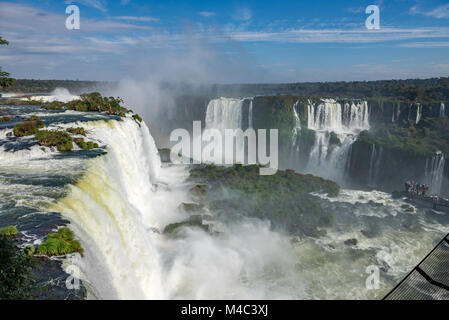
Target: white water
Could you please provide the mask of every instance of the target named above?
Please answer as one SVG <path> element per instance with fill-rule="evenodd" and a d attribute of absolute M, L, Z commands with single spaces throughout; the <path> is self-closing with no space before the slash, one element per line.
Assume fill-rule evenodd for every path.
<path fill-rule="evenodd" d="M 156 232 L 170 223 L 184 220 L 187 214 L 177 209 L 180 203 L 193 201 L 187 191 L 192 185 L 184 179 L 189 175 L 183 166 L 162 167 L 152 138 L 144 122 L 140 127 L 131 118 L 123 120 L 76 122 L 89 131 L 88 138 L 106 145 L 107 154 L 88 160 L 71 156 L 60 159 L 39 159 L 31 153 L 17 153 L 0 151 L 4 160 L 0 164 L 0 199 L 13 200 L 17 208 L 26 205 L 61 212 L 68 220 L 85 249 L 85 256 L 74 263 L 80 267 L 91 297 L 133 299 L 165 298 L 218 299 L 276 299 L 280 298 L 353 299 L 381 298 L 394 284 L 386 282 L 387 276 L 393 277 L 397 283 L 433 246 L 433 242 L 448 230 L 444 226 L 413 207 L 412 213 L 402 207 L 405 203 L 385 193 L 343 190 L 338 197 L 319 196 L 330 201 L 335 218 L 347 217 L 324 229 L 323 236 L 294 238 L 273 231 L 267 221 L 251 219 L 225 223 L 213 222 L 220 228 L 221 234 L 213 235 L 187 227 L 179 238 L 171 238 Z M 62 190 L 49 186 L 44 188 L 15 182 L 6 186 L 6 177 L 38 174 L 44 180 L 54 176 L 84 175 L 75 185 L 68 187 L 68 195 L 46 207 Z M 366 290 L 366 267 L 371 264 L 388 267 L 381 274 L 381 290 Z M 359 242 L 353 248 L 344 242 L 352 237 Z M 378 233 L 365 236 L 371 225 Z M 369 207 L 369 201 L 381 203 L 382 207 Z M 62 127 L 75 124 L 53 124 Z"/>
<path fill-rule="evenodd" d="M 97 138 L 106 143 L 108 155 L 89 160 L 89 168 L 83 179 L 75 186 L 71 186 L 69 195 L 53 206 L 51 210 L 62 212 L 64 216 L 70 220 L 86 251 L 79 265 L 93 295 L 98 298 L 143 299 L 168 299 L 187 298 L 200 299 L 243 298 L 252 299 L 297 298 L 304 297 L 301 280 L 295 270 L 295 255 L 288 238 L 271 230 L 268 223 L 260 221 L 245 221 L 231 226 L 222 225 L 222 235 L 213 237 L 200 230 L 186 229 L 182 238 L 169 238 L 153 230 L 162 230 L 167 224 L 184 220 L 188 217 L 177 208 L 183 202 L 191 202 L 187 190 L 192 186 L 184 181 L 188 172 L 182 167 L 162 168 L 153 140 L 144 123 L 140 129 L 133 120 L 127 119 L 123 122 L 111 121 L 89 122 L 86 127 Z"/>
<path fill-rule="evenodd" d="M 429 190 L 431 194 L 440 194 L 442 186 L 444 174 L 444 168 L 445 162 L 444 155 L 439 151 L 436 155 L 431 158 L 426 159 L 425 172 L 425 183 L 430 186 L 430 190 Z"/>
<path fill-rule="evenodd" d="M 440 108 L 440 115 L 439 113 L 440 117 L 441 117 L 445 115 L 445 104 L 443 103 L 441 103 Z"/>
<path fill-rule="evenodd" d="M 56 88 L 50 95 L 40 96 L 33 96 L 20 99 L 26 101 L 26 100 L 41 101 L 45 103 L 56 101 L 67 102 L 81 98 L 79 96 L 73 95 L 65 88 Z"/>
<path fill-rule="evenodd" d="M 344 106 L 331 99 L 325 99 L 317 106 L 311 103 L 308 104 L 308 128 L 315 131 L 315 141 L 311 151 L 306 171 L 312 173 L 339 181 L 343 180 L 345 170 L 350 152 L 350 147 L 355 141 L 357 136 L 360 131 L 369 129 L 369 112 L 367 102 L 350 103 L 345 103 Z M 341 143 L 336 145 L 331 145 L 331 132 L 333 132 Z"/>

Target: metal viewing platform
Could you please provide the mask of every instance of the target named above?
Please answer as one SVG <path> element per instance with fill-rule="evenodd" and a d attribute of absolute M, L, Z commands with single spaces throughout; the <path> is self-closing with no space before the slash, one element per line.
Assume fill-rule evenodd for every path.
<path fill-rule="evenodd" d="M 392 290 L 384 297 L 384 300 L 449 300 L 449 234 L 439 242 L 439 243 L 413 270 Z"/>

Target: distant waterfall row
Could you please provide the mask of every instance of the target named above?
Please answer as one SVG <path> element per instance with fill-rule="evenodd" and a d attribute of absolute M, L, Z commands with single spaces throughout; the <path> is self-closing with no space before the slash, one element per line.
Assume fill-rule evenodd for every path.
<path fill-rule="evenodd" d="M 309 103 L 308 108 L 308 128 L 314 130 L 327 130 L 337 132 L 353 132 L 359 130 L 369 129 L 369 113 L 368 106 L 366 101 L 360 102 L 345 103 L 343 106 L 334 100 L 330 99 L 325 99 L 322 103 L 317 106 L 313 104 Z"/>

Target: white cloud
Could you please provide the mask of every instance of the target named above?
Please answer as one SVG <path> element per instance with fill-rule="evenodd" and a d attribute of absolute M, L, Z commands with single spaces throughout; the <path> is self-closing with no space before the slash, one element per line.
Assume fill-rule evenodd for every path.
<path fill-rule="evenodd" d="M 410 8 L 409 13 L 414 15 L 419 14 L 424 15 L 429 17 L 433 17 L 439 19 L 445 18 L 449 18 L 449 4 L 445 4 L 437 7 L 429 11 L 424 11 L 418 8 L 418 6 L 414 6 Z"/>
<path fill-rule="evenodd" d="M 113 19 L 130 21 L 147 22 L 157 22 L 161 20 L 159 18 L 144 16 L 116 16 L 111 18 L 113 18 Z"/>
<path fill-rule="evenodd" d="M 68 4 L 75 3 L 79 3 L 85 6 L 92 7 L 97 9 L 103 12 L 106 12 L 107 10 L 107 5 L 106 0 L 66 0 L 65 3 Z"/>
<path fill-rule="evenodd" d="M 200 15 L 204 17 L 209 17 L 214 16 L 217 14 L 214 12 L 206 11 L 202 11 L 198 13 L 200 14 Z"/>

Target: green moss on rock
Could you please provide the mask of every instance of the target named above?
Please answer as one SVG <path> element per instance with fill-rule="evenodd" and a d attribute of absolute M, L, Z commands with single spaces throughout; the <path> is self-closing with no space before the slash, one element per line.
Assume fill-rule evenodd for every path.
<path fill-rule="evenodd" d="M 58 151 L 71 151 L 73 147 L 72 139 L 70 135 L 66 132 L 62 131 L 57 131 L 41 130 L 36 133 L 35 139 L 38 140 L 38 144 L 42 146 L 53 146 L 57 147 Z"/>
<path fill-rule="evenodd" d="M 38 132 L 39 129 L 43 128 L 45 125 L 44 121 L 38 120 L 33 120 L 29 121 L 25 121 L 14 126 L 13 130 L 14 134 L 16 137 L 20 137 L 34 135 Z"/>
<path fill-rule="evenodd" d="M 176 231 L 180 229 L 182 227 L 195 227 L 200 229 L 206 232 L 209 232 L 209 227 L 207 224 L 203 224 L 203 219 L 201 215 L 192 215 L 188 220 L 181 222 L 170 224 L 165 227 L 163 233 L 168 234 L 172 234 Z"/>
<path fill-rule="evenodd" d="M 31 245 L 26 245 L 28 246 L 25 246 L 23 250 L 24 254 L 24 255 L 28 256 L 32 256 L 35 252 L 35 247 Z"/>
<path fill-rule="evenodd" d="M 15 226 L 11 225 L 0 229 L 0 235 L 2 236 L 9 237 L 13 237 L 17 235 L 19 233 L 17 228 Z"/>
<path fill-rule="evenodd" d="M 133 114 L 132 118 L 138 123 L 140 124 L 142 122 L 142 118 L 137 114 Z"/>
<path fill-rule="evenodd" d="M 55 256 L 68 254 L 77 252 L 82 254 L 84 251 L 79 242 L 79 241 L 74 239 L 74 234 L 68 227 L 64 227 L 60 229 L 55 233 L 49 234 L 48 233 L 46 241 L 39 245 L 37 253 L 39 255 Z"/>
<path fill-rule="evenodd" d="M 78 135 L 86 136 L 86 133 L 84 128 L 82 127 L 69 127 L 71 128 L 67 128 L 66 131 L 71 134 Z"/>
<path fill-rule="evenodd" d="M 74 141 L 81 149 L 85 150 L 89 150 L 100 147 L 99 146 L 98 143 L 90 142 L 92 141 L 86 142 L 85 142 L 83 138 L 75 138 Z"/>
<path fill-rule="evenodd" d="M 60 110 L 64 109 L 64 103 L 59 101 L 55 101 L 49 104 L 43 105 L 42 108 L 48 110 Z"/>

